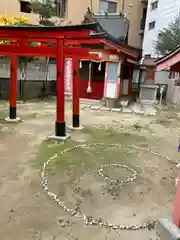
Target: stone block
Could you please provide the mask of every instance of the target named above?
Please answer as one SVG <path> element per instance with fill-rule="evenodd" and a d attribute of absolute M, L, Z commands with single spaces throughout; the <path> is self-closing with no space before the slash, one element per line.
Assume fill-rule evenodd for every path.
<path fill-rule="evenodd" d="M 112 109 L 105 107 L 101 107 L 100 110 L 103 111 L 110 111 Z"/>
<path fill-rule="evenodd" d="M 112 108 L 111 111 L 114 112 L 121 112 L 123 110 L 120 108 Z"/>
<path fill-rule="evenodd" d="M 72 131 L 79 131 L 84 129 L 84 127 L 83 126 L 75 127 L 71 126 L 73 125 L 68 125 L 68 129 Z"/>
<path fill-rule="evenodd" d="M 122 113 L 132 113 L 132 110 L 128 108 L 124 108 L 123 110 L 122 108 Z"/>
<path fill-rule="evenodd" d="M 90 109 L 93 110 L 100 110 L 101 106 L 91 106 Z"/>
<path fill-rule="evenodd" d="M 180 229 L 177 228 L 175 224 L 174 224 L 170 221 L 167 219 L 160 219 L 157 224 L 156 228 L 157 234 L 160 238 L 160 240 L 180 240 Z"/>
<path fill-rule="evenodd" d="M 10 119 L 8 116 L 7 118 L 6 116 L 5 121 L 12 123 L 15 123 L 21 121 L 19 117 L 18 117 L 14 119 Z"/>
<path fill-rule="evenodd" d="M 80 104 L 80 108 L 83 109 L 92 107 L 90 106 L 92 105 L 85 104 Z"/>
<path fill-rule="evenodd" d="M 70 138 L 70 135 L 68 134 L 65 136 L 63 136 L 59 137 L 61 136 L 52 135 L 47 137 L 48 140 L 59 141 L 65 141 Z"/>

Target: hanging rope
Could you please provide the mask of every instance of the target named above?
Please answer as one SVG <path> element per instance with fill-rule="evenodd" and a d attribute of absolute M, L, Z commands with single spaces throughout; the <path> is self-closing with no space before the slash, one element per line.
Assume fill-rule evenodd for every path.
<path fill-rule="evenodd" d="M 90 61 L 89 68 L 89 75 L 88 86 L 86 92 L 88 93 L 92 93 L 91 80 L 92 64 Z"/>

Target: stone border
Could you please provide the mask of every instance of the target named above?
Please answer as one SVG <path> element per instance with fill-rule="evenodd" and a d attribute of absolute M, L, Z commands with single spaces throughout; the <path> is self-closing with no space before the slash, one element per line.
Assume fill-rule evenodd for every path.
<path fill-rule="evenodd" d="M 157 112 L 157 111 L 153 113 L 149 112 L 147 112 L 144 110 L 136 110 L 136 111 L 131 108 L 110 108 L 103 106 L 99 105 L 95 105 L 83 104 L 83 103 L 80 105 L 81 109 L 85 109 L 88 108 L 95 111 L 114 112 L 119 113 L 130 114 L 134 114 L 144 116 L 152 116 L 150 117 L 156 116 Z"/>
<path fill-rule="evenodd" d="M 57 157 L 75 149 L 79 148 L 83 148 L 87 146 L 110 146 L 115 148 L 119 148 L 124 147 L 128 149 L 136 149 L 142 151 L 147 152 L 165 159 L 173 163 L 178 164 L 178 162 L 174 161 L 169 157 L 160 154 L 151 150 L 151 149 L 147 148 L 143 148 L 136 145 L 126 144 L 125 145 L 119 144 L 113 144 L 115 143 L 110 144 L 101 142 L 96 142 L 98 143 L 93 143 L 81 144 L 75 145 L 69 148 L 67 148 L 55 154 L 44 162 L 43 167 L 41 173 L 41 185 L 48 197 L 54 200 L 54 202 L 64 209 L 65 212 L 69 213 L 73 216 L 74 216 L 78 219 L 84 220 L 85 225 L 90 225 L 99 226 L 111 229 L 118 230 L 138 230 L 142 229 L 147 228 L 150 230 L 155 228 L 157 221 L 158 220 L 148 221 L 148 220 L 143 222 L 143 223 L 138 224 L 122 225 L 114 225 L 111 223 L 109 223 L 104 220 L 100 218 L 96 218 L 91 216 L 88 216 L 81 212 L 75 209 L 71 208 L 68 207 L 65 202 L 60 199 L 57 195 L 49 190 L 48 179 L 48 173 L 47 168 L 49 164 L 53 163 L 57 158 Z M 99 171 L 98 169 L 98 174 L 106 180 L 116 184 L 127 184 L 135 180 L 136 178 L 136 171 L 125 165 L 117 164 L 107 164 L 105 165 L 101 165 Z M 108 168 L 109 167 L 113 167 L 124 168 L 128 169 L 131 173 L 127 178 L 126 180 L 118 181 L 115 180 L 109 177 L 104 174 L 104 168 Z"/>
<path fill-rule="evenodd" d="M 9 119 L 11 118 L 7 117 L 6 116 L 5 121 L 11 123 L 16 123 L 21 121 L 22 120 L 18 117 L 14 119 Z"/>
<path fill-rule="evenodd" d="M 160 219 L 157 223 L 156 230 L 157 228 L 157 234 L 160 238 L 160 240 L 166 240 L 164 239 L 173 240 L 179 240 L 180 238 L 180 230 L 177 226 L 167 219 Z"/>

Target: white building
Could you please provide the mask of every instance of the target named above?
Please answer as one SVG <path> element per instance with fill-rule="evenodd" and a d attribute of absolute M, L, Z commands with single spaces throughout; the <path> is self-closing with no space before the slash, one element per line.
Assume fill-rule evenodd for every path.
<path fill-rule="evenodd" d="M 143 55 L 147 54 L 151 54 L 152 57 L 157 57 L 154 47 L 154 42 L 157 38 L 159 31 L 163 29 L 165 27 L 177 17 L 180 13 L 180 0 L 148 0 L 148 7 L 146 19 L 146 23 L 144 35 L 143 46 Z"/>

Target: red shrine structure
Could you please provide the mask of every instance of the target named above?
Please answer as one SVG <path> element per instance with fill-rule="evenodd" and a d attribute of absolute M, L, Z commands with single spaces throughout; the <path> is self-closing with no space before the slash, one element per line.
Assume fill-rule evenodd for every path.
<path fill-rule="evenodd" d="M 56 96 L 57 100 L 56 109 L 55 136 L 60 138 L 66 136 L 65 111 L 65 91 L 72 86 L 73 112 L 72 117 L 73 127 L 77 129 L 80 125 L 79 114 L 79 100 L 83 85 L 80 80 L 80 75 L 82 60 L 86 61 L 87 60 L 95 61 L 99 63 L 106 62 L 105 67 L 105 77 L 104 82 L 98 85 L 103 85 L 103 87 L 97 87 L 101 93 L 97 92 L 102 97 L 112 97 L 117 98 L 122 94 L 123 88 L 123 74 L 127 75 L 128 70 L 132 74 L 133 69 L 138 63 L 140 56 L 140 51 L 123 43 L 106 33 L 99 24 L 98 21 L 94 23 L 85 24 L 74 26 L 47 27 L 41 26 L 0 26 L 0 41 L 4 42 L 0 46 L 0 55 L 6 55 L 10 56 L 11 63 L 10 80 L 10 97 L 9 120 L 13 120 L 17 119 L 16 112 L 17 71 L 18 63 L 18 56 L 35 56 L 56 58 L 57 79 L 56 88 Z M 70 76 L 72 72 L 72 76 L 68 79 L 66 75 L 67 71 L 65 63 L 69 58 L 72 62 Z M 128 95 L 131 90 L 131 79 L 129 77 Z M 91 79 L 88 79 L 89 88 L 93 88 L 90 84 Z"/>
<path fill-rule="evenodd" d="M 173 75 L 173 73 L 180 73 L 180 47 L 178 46 L 177 48 L 168 54 L 168 55 L 157 60 L 156 65 L 156 71 L 161 71 L 166 70 L 171 72 L 171 75 Z"/>

